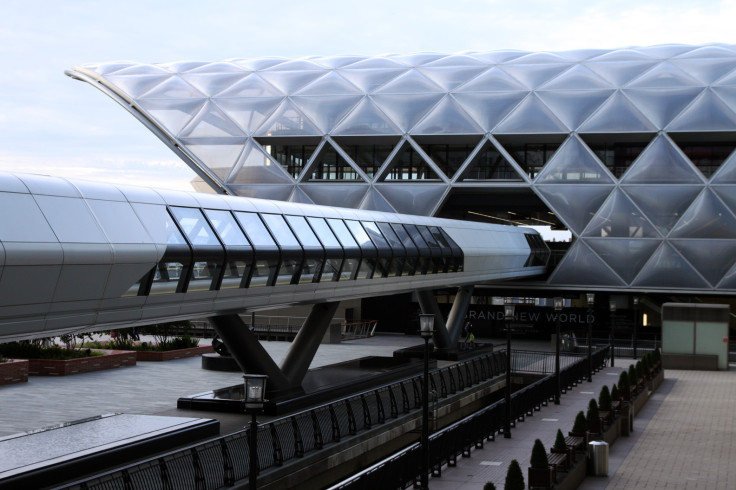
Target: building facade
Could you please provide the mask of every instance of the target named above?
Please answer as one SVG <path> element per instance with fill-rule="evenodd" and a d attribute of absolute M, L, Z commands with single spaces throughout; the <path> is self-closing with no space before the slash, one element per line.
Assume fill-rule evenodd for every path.
<path fill-rule="evenodd" d="M 736 45 L 664 46 L 546 53 L 507 51 L 484 53 L 320 57 L 291 60 L 278 58 L 236 59 L 220 62 L 183 62 L 151 65 L 129 62 L 105 63 L 76 67 L 67 74 L 93 84 L 128 109 L 200 175 L 205 184 L 222 193 L 306 203 L 510 224 L 537 225 L 569 230 L 571 242 L 553 244 L 557 255 L 546 277 L 524 286 L 590 290 L 733 294 L 736 287 Z"/>

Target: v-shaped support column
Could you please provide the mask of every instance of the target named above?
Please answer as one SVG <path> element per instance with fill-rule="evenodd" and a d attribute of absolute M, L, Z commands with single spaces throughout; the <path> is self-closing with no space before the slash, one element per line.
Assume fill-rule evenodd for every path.
<path fill-rule="evenodd" d="M 471 301 L 474 288 L 473 286 L 461 286 L 457 291 L 453 305 L 447 319 L 447 327 L 449 334 L 451 344 L 456 345 L 460 338 L 463 332 L 464 321 Z"/>
<path fill-rule="evenodd" d="M 434 329 L 433 337 L 435 349 L 446 351 L 455 347 L 455 345 L 450 343 L 450 339 L 445 322 L 438 305 L 432 290 L 416 290 L 418 302 L 423 313 L 432 314 L 435 316 Z"/>

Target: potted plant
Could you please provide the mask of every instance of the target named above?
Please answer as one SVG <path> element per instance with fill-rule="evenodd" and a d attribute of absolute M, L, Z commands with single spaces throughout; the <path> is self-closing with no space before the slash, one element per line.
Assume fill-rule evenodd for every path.
<path fill-rule="evenodd" d="M 631 393 L 628 375 L 626 370 L 621 372 L 619 379 L 618 384 L 622 400 L 626 401 L 626 402 L 630 401 L 631 397 Z"/>
<path fill-rule="evenodd" d="M 630 386 L 632 397 L 638 392 L 637 390 L 638 380 L 636 371 L 635 366 L 631 363 L 628 370 L 628 374 Z"/>
<path fill-rule="evenodd" d="M 598 407 L 603 419 L 607 422 L 612 421 L 613 417 L 611 394 L 607 386 L 603 385 L 599 394 Z"/>
<path fill-rule="evenodd" d="M 593 434 L 598 435 L 602 433 L 602 425 L 599 411 L 598 406 L 596 400 L 592 398 L 589 403 L 588 409 L 586 415 L 586 420 L 589 434 Z"/>
<path fill-rule="evenodd" d="M 552 453 L 562 454 L 566 454 L 568 458 L 568 466 L 575 462 L 575 453 L 574 449 L 568 446 L 565 440 L 565 438 L 561 430 L 559 428 L 556 435 L 555 441 L 551 449 Z"/>
<path fill-rule="evenodd" d="M 489 481 L 485 483 L 483 487 L 483 490 L 496 490 L 495 484 L 493 482 Z"/>
<path fill-rule="evenodd" d="M 553 476 L 552 469 L 550 468 L 546 450 L 540 439 L 536 439 L 532 451 L 530 462 L 530 466 L 528 469 L 528 482 L 530 488 L 551 488 L 553 483 Z"/>
<path fill-rule="evenodd" d="M 581 411 L 576 415 L 572 429 L 568 434 L 569 436 L 578 438 L 582 439 L 575 449 L 583 449 L 587 441 L 587 424 L 585 414 Z"/>
<path fill-rule="evenodd" d="M 505 490 L 525 490 L 525 484 L 522 471 L 519 464 L 517 460 L 513 459 L 511 462 L 507 471 L 504 487 Z"/>

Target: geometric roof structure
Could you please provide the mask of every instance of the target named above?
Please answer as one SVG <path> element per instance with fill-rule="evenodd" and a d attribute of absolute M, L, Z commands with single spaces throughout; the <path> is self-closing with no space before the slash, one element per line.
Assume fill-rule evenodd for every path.
<path fill-rule="evenodd" d="M 560 52 L 502 51 L 479 53 L 312 57 L 299 59 L 267 58 L 149 64 L 122 62 L 83 65 L 67 72 L 70 76 L 88 81 L 123 105 L 163 140 L 213 188 L 223 193 L 288 201 L 433 216 L 442 214 L 450 202 L 467 194 L 517 196 L 540 203 L 558 224 L 571 231 L 574 241 L 547 280 L 546 285 L 587 289 L 736 293 L 736 153 L 736 45 L 715 44 L 702 46 L 674 45 Z"/>

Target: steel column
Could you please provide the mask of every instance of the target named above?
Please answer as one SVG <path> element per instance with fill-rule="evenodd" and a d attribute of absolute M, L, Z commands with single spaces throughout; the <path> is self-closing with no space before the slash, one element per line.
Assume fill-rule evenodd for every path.
<path fill-rule="evenodd" d="M 473 286 L 461 286 L 457 291 L 453 305 L 447 319 L 447 328 L 449 335 L 449 344 L 455 346 L 459 340 L 463 332 L 464 321 L 472 298 L 473 290 Z"/>
<path fill-rule="evenodd" d="M 428 314 L 433 314 L 435 317 L 434 331 L 433 336 L 435 350 L 447 350 L 455 347 L 455 343 L 451 343 L 449 334 L 441 312 L 435 298 L 432 290 L 417 290 L 416 292 L 418 301 L 422 312 Z"/>

